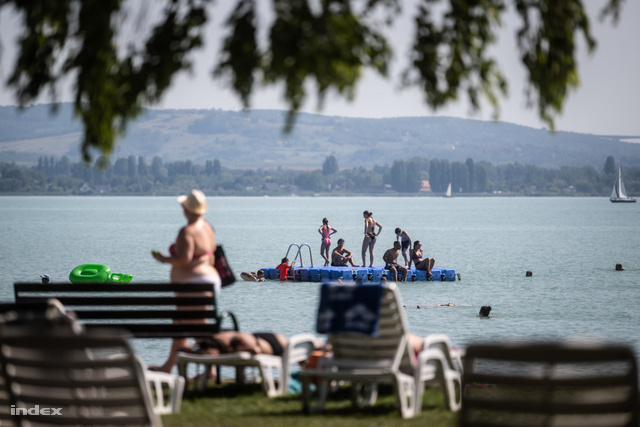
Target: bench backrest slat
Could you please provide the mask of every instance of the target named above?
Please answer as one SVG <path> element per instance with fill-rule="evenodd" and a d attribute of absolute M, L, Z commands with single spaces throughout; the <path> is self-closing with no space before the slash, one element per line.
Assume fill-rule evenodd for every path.
<path fill-rule="evenodd" d="M 15 303 L 23 303 L 52 298 L 58 299 L 67 309 L 72 310 L 81 322 L 93 326 L 115 326 L 128 330 L 137 338 L 200 337 L 208 336 L 221 330 L 221 313 L 218 312 L 212 284 L 177 284 L 155 283 L 115 284 L 64 284 L 14 283 Z M 176 320 L 207 319 L 208 323 L 204 324 L 182 323 L 172 323 Z M 234 325 L 237 330 L 235 317 L 231 314 Z"/>
<path fill-rule="evenodd" d="M 107 306 L 109 305 L 118 306 L 208 306 L 215 305 L 215 299 L 208 297 L 167 297 L 155 296 L 151 297 L 145 296 L 99 296 L 95 295 L 87 296 L 65 296 L 57 294 L 56 298 L 65 306 Z M 43 298 L 37 295 L 32 298 Z"/>
<path fill-rule="evenodd" d="M 141 310 L 137 309 L 133 310 L 115 310 L 111 311 L 99 310 L 92 310 L 74 309 L 77 319 L 96 319 L 94 320 L 107 319 L 200 319 L 204 318 L 209 319 L 217 319 L 218 315 L 210 310 Z"/>

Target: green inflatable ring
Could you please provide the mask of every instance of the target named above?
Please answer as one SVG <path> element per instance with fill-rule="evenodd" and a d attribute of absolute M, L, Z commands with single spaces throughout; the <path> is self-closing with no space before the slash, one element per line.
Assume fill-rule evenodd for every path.
<path fill-rule="evenodd" d="M 105 283 L 109 279 L 111 272 L 110 268 L 108 266 L 101 264 L 82 264 L 72 270 L 69 276 L 69 280 L 73 283 Z"/>

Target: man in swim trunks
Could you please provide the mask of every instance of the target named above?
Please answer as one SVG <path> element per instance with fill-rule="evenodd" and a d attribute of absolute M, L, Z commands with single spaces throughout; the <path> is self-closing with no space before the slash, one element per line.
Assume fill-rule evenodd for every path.
<path fill-rule="evenodd" d="M 397 241 L 401 241 L 401 249 L 403 257 L 405 261 L 405 266 L 409 266 L 409 259 L 407 255 L 407 251 L 411 246 L 412 242 L 410 237 L 406 231 L 398 227 L 394 230 L 397 237 Z"/>
<path fill-rule="evenodd" d="M 332 251 L 332 257 L 331 266 L 348 266 L 349 262 L 354 268 L 356 266 L 352 259 L 353 253 L 345 248 L 344 247 L 344 239 L 340 238 L 337 243 L 338 246 Z"/>
<path fill-rule="evenodd" d="M 401 249 L 401 245 L 399 241 L 395 241 L 392 248 L 388 249 L 382 257 L 386 264 L 384 268 L 390 270 L 393 274 L 394 281 L 398 282 L 398 277 L 397 272 L 399 271 L 403 273 L 403 280 L 406 280 L 408 270 L 406 266 L 400 266 L 397 262 L 398 257 Z"/>

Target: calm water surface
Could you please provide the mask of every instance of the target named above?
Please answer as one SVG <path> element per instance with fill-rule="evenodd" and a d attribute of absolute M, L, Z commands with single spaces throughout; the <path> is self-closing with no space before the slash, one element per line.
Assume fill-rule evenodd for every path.
<path fill-rule="evenodd" d="M 615 340 L 630 343 L 640 355 L 640 259 L 640 211 L 637 205 L 612 204 L 604 198 L 211 198 L 207 218 L 213 225 L 240 282 L 222 291 L 220 307 L 235 312 L 244 331 L 271 330 L 286 334 L 313 332 L 318 292 L 317 283 L 242 282 L 238 273 L 277 265 L 291 244 L 310 243 L 315 264 L 320 264 L 318 227 L 325 216 L 339 232 L 332 239 L 334 243 L 342 236 L 359 261 L 363 234 L 362 212 L 369 209 L 384 227 L 375 249 L 377 265 L 382 263 L 381 255 L 395 241 L 394 228 L 404 228 L 414 240 L 422 240 L 426 255 L 436 257 L 436 266 L 454 268 L 461 274 L 461 282 L 399 284 L 411 331 L 417 334 L 448 333 L 455 346 L 496 339 L 542 339 L 566 337 Z M 39 281 L 40 274 L 48 273 L 55 282 L 67 282 L 69 272 L 81 263 L 101 263 L 110 266 L 113 272 L 133 274 L 133 281 L 167 282 L 170 269 L 152 259 L 150 252 L 154 248 L 166 252 L 185 220 L 175 198 L 123 197 L 0 197 L 0 300 L 13 301 L 12 284 L 17 281 Z M 168 351 L 168 342 L 142 340 L 136 344 L 148 363 L 160 363 Z M 477 314 L 481 305 L 492 305 L 492 319 L 478 319 Z M 615 263 L 620 262 L 628 271 L 614 272 Z M 452 302 L 456 307 L 432 307 L 439 303 Z M 534 277 L 526 278 L 525 271 L 531 270 Z"/>

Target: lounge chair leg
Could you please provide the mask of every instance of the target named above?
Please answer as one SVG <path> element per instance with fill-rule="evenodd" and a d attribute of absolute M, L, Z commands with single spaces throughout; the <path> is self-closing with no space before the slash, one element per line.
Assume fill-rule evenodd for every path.
<path fill-rule="evenodd" d="M 416 392 L 415 383 L 412 378 L 400 378 L 396 377 L 393 383 L 395 393 L 397 397 L 397 402 L 402 418 L 410 418 L 414 416 L 416 411 Z"/>
<path fill-rule="evenodd" d="M 307 415 L 317 414 L 323 411 L 326 403 L 329 382 L 326 380 L 320 380 L 319 384 L 315 385 L 311 384 L 311 378 L 308 376 L 302 376 L 301 374 L 300 378 L 302 390 L 303 404 L 303 412 Z M 314 394 L 318 401 L 314 404 L 313 402 Z"/>
<path fill-rule="evenodd" d="M 378 385 L 375 383 L 354 383 L 351 388 L 352 390 L 352 401 L 354 406 L 358 408 L 364 408 L 362 407 L 372 406 L 376 403 L 378 391 Z"/>
<path fill-rule="evenodd" d="M 450 411 L 455 412 L 459 411 L 461 407 L 462 387 L 461 378 L 458 372 L 449 372 L 445 374 L 445 383 L 443 386 L 444 390 L 445 388 L 448 407 Z"/>

